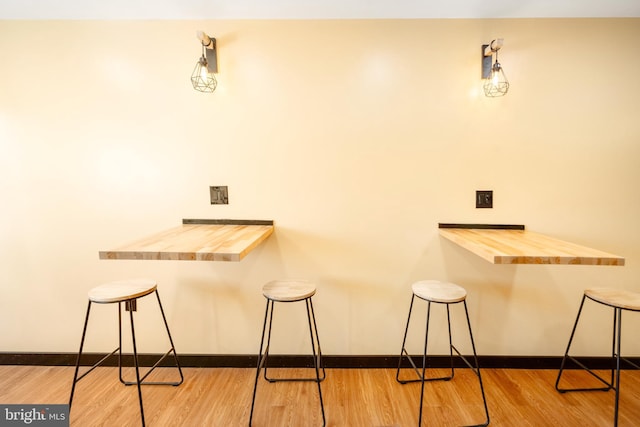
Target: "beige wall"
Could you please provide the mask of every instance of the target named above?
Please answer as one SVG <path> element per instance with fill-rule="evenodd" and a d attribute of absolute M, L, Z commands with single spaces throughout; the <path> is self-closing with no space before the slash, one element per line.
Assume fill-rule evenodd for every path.
<path fill-rule="evenodd" d="M 2 352 L 76 352 L 89 288 L 104 281 L 133 276 L 157 277 L 179 353 L 255 354 L 264 310 L 260 286 L 275 277 L 302 277 L 317 281 L 319 290 L 315 300 L 324 354 L 397 354 L 413 281 L 429 277 L 455 281 L 466 286 L 479 353 L 491 355 L 561 355 L 584 288 L 603 285 L 639 291 L 640 145 L 640 20 L 503 20 L 51 22 L 0 21 L 0 325 Z M 96 252 L 178 224 L 183 217 L 275 219 L 276 233 L 240 263 L 100 261 Z M 531 230 L 626 256 L 626 267 L 494 266 L 438 237 L 437 222 L 523 223 Z M 480 45 L 498 37 L 506 39 L 500 58 L 512 85 L 507 97 L 489 100 L 480 93 Z M 219 39 L 219 88 L 213 95 L 193 91 L 188 78 L 201 51 L 194 32 L 201 29 Z M 275 342 L 281 352 L 306 352 L 302 313 L 286 305 L 280 326 L 292 338 Z M 104 351 L 115 330 L 111 307 L 99 307 L 89 348 Z M 609 313 L 594 309 L 588 312 L 590 339 L 603 345 L 599 355 L 608 349 L 606 338 L 596 339 L 597 332 L 608 332 Z M 211 206 L 208 199 L 208 185 L 229 185 L 230 205 Z M 474 193 L 481 188 L 494 190 L 494 210 L 475 210 Z M 162 350 L 151 321 L 141 320 L 151 350 Z M 640 347 L 628 341 L 626 351 L 640 353 Z M 434 342 L 442 349 L 445 331 Z"/>

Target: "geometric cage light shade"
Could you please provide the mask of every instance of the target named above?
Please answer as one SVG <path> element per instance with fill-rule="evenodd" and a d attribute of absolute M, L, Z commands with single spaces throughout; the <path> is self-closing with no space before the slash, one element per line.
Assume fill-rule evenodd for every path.
<path fill-rule="evenodd" d="M 497 39 L 486 45 L 482 44 L 482 67 L 483 89 L 486 97 L 500 97 L 505 95 L 509 89 L 509 82 L 502 66 L 498 60 L 498 52 L 503 44 L 503 39 Z M 491 63 L 495 53 L 495 62 Z"/>
<path fill-rule="evenodd" d="M 193 88 L 201 92 L 214 92 L 217 86 L 217 81 L 215 74 L 217 71 L 217 55 L 216 42 L 215 38 L 211 38 L 203 32 L 197 32 L 197 37 L 201 40 L 202 48 L 202 55 L 198 60 L 191 75 L 191 80 Z"/>

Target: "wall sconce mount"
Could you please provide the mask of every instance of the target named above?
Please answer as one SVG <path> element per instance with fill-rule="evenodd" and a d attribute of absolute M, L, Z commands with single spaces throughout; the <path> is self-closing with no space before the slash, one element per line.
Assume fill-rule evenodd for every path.
<path fill-rule="evenodd" d="M 194 89 L 203 92 L 214 92 L 217 86 L 217 81 L 215 75 L 217 72 L 217 52 L 216 39 L 210 37 L 202 31 L 198 31 L 195 36 L 201 41 L 202 47 L 202 55 L 198 60 L 191 76 L 191 81 Z"/>
<path fill-rule="evenodd" d="M 490 44 L 482 44 L 482 67 L 483 89 L 486 97 L 497 97 L 504 96 L 508 91 L 509 87 L 509 83 L 502 67 L 498 60 L 498 52 L 503 45 L 503 38 L 493 40 Z M 492 65 L 493 56 L 495 53 L 495 61 Z"/>

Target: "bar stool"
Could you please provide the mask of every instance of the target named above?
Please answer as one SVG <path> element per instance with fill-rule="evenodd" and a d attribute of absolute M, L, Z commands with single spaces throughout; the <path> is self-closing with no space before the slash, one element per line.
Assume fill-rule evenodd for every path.
<path fill-rule="evenodd" d="M 119 380 L 126 385 L 137 385 L 138 395 L 142 425 L 145 425 L 141 385 L 169 385 L 176 386 L 181 385 L 184 379 L 158 292 L 156 281 L 149 279 L 134 279 L 107 283 L 91 289 L 88 293 L 88 305 L 75 370 L 69 401 L 69 411 L 73 400 L 76 384 L 88 374 L 117 352 L 118 356 Z M 137 308 L 137 300 L 152 293 L 155 293 L 171 347 L 165 354 L 161 356 L 153 366 L 142 377 L 140 374 L 133 313 Z M 100 304 L 118 303 L 118 324 L 119 340 L 118 347 L 93 365 L 79 377 L 79 371 L 91 308 L 93 303 Z M 135 367 L 136 381 L 124 381 L 122 373 L 122 306 L 124 302 L 125 311 L 129 311 L 133 349 L 133 359 Z M 172 382 L 157 382 L 145 381 L 149 374 L 170 354 L 172 354 L 179 376 L 179 380 Z"/>
<path fill-rule="evenodd" d="M 561 393 L 579 391 L 608 391 L 612 389 L 615 391 L 614 416 L 614 426 L 618 425 L 620 383 L 620 372 L 621 360 L 640 370 L 640 366 L 621 356 L 622 318 L 622 310 L 640 311 L 640 293 L 622 290 L 602 288 L 585 289 L 578 312 L 560 368 L 555 386 L 557 391 Z M 611 366 L 609 379 L 604 378 L 573 356 L 569 355 L 570 348 L 576 331 L 582 310 L 587 299 L 613 308 L 613 321 Z M 560 388 L 560 381 L 568 359 L 578 365 L 580 369 L 586 371 L 602 383 L 605 387 L 577 388 Z"/>
<path fill-rule="evenodd" d="M 293 381 L 309 381 L 317 383 L 321 412 L 324 426 L 326 422 L 321 387 L 321 382 L 325 379 L 326 375 L 322 360 L 322 356 L 313 306 L 312 298 L 316 291 L 316 286 L 306 281 L 294 280 L 276 280 L 265 284 L 262 289 L 263 294 L 267 301 L 264 320 L 252 400 L 249 423 L 251 427 L 256 397 L 257 386 L 261 370 L 264 366 L 264 377 L 268 382 Z M 273 315 L 275 302 L 290 303 L 290 302 L 304 301 L 306 306 L 315 374 L 313 378 L 274 378 L 268 377 L 267 373 Z M 265 334 L 267 335 L 266 346 L 265 345 Z"/>
<path fill-rule="evenodd" d="M 489 422 L 489 414 L 474 342 L 466 302 L 466 290 L 458 285 L 452 283 L 433 280 L 416 281 L 412 286 L 413 292 L 397 370 L 396 379 L 399 383 L 404 384 L 412 382 L 421 382 L 420 407 L 419 412 L 418 425 L 422 424 L 424 392 L 424 385 L 426 381 L 451 380 L 454 376 L 454 361 L 453 350 L 457 355 L 477 376 L 484 405 L 486 421 L 476 426 L 487 426 Z M 427 349 L 431 308 L 432 303 L 442 304 L 446 305 L 449 339 L 449 359 L 451 372 L 448 376 L 433 378 L 426 378 Z M 406 349 L 406 342 L 414 301 L 416 297 L 427 302 L 426 328 L 422 364 L 419 369 Z M 470 340 L 473 351 L 474 367 L 458 350 L 452 343 L 450 305 L 463 302 Z M 404 357 L 408 360 L 417 375 L 416 379 L 400 379 L 402 364 Z"/>

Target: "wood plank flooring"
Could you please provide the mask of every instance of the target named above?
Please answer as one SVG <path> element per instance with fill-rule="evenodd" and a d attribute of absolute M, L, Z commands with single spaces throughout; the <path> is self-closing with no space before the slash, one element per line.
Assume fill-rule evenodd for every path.
<path fill-rule="evenodd" d="M 485 369 L 482 373 L 492 426 L 542 427 L 547 426 L 613 426 L 613 392 L 570 393 L 560 394 L 554 388 L 557 370 Z M 185 368 L 185 382 L 180 386 L 147 386 L 142 389 L 147 426 L 248 426 L 255 370 L 238 368 Z M 395 369 L 328 369 L 322 388 L 328 426 L 365 427 L 416 426 L 417 421 L 420 387 L 419 383 L 401 385 L 395 381 Z M 121 385 L 117 378 L 117 368 L 97 368 L 78 384 L 71 414 L 71 426 L 139 426 L 140 422 L 136 388 Z M 318 426 L 322 423 L 316 383 L 268 383 L 260 379 L 253 425 L 257 427 Z M 452 381 L 427 383 L 425 387 L 425 418 L 422 425 L 437 426 L 459 426 L 483 421 L 484 415 L 476 378 L 469 369 L 458 369 Z M 0 404 L 67 404 L 74 368 L 42 366 L 0 366 Z M 640 425 L 640 371 L 622 371 L 619 427 Z M 569 370 L 569 385 L 589 385 L 592 381 Z M 273 374 L 292 376 L 307 373 L 300 369 L 273 370 Z M 172 379 L 171 371 L 163 368 L 153 379 Z"/>

